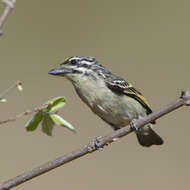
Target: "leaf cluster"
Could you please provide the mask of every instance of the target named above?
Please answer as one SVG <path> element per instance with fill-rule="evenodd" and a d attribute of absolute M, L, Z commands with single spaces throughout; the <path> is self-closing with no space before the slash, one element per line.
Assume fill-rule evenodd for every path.
<path fill-rule="evenodd" d="M 67 128 L 68 129 L 74 132 L 75 132 L 75 128 L 69 123 L 60 116 L 57 114 L 58 110 L 62 108 L 65 104 L 66 100 L 65 97 L 61 96 L 49 100 L 45 103 L 43 104 L 44 108 L 38 110 L 32 117 L 26 125 L 25 127 L 27 131 L 35 131 L 41 124 L 42 128 L 42 132 L 48 135 L 48 136 L 52 136 L 52 132 L 54 128 L 56 125 Z"/>

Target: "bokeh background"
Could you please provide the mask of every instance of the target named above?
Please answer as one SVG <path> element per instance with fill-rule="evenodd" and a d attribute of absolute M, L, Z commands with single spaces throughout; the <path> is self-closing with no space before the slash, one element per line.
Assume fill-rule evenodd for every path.
<path fill-rule="evenodd" d="M 0 182 L 1 182 L 56 158 L 80 147 L 99 135 L 103 136 L 112 131 L 110 127 L 90 111 L 88 107 L 81 102 L 70 83 L 64 79 L 47 75 L 48 71 L 55 67 L 66 58 L 75 55 L 94 56 L 108 69 L 132 82 L 145 96 L 155 110 L 175 99 L 179 96 L 182 89 L 190 89 L 189 83 L 190 67 L 190 10 L 190 0 L 125 0 L 112 1 L 101 0 L 96 1 L 84 0 L 77 1 L 69 0 L 43 0 L 33 1 L 19 0 L 4 26 L 4 35 L 0 37 L 0 93 L 6 89 L 18 79 L 24 83 L 24 90 L 22 94 L 15 90 L 6 97 L 8 102 L 0 105 L 1 113 L 0 119 L 3 120 L 27 109 L 37 107 L 49 98 L 62 95 L 67 98 L 67 105 L 59 113 L 77 129 L 77 135 L 61 127 L 56 128 L 52 137 L 48 137 L 39 130 L 33 133 L 26 133 L 24 126 L 30 116 L 5 125 L 1 125 L 0 134 Z M 97 188 L 114 190 L 119 189 L 145 190 L 150 189 L 158 190 L 162 189 L 173 190 L 190 188 L 190 165 L 189 136 L 190 132 L 189 119 L 189 108 L 184 107 L 158 120 L 155 130 L 165 139 L 165 145 L 157 147 L 145 148 L 138 145 L 136 138 L 134 134 L 129 135 L 107 147 L 103 151 L 88 155 L 15 188 L 20 190 L 45 189 L 60 189 L 96 190 Z M 2 13 L 4 6 L 0 3 L 0 13 Z"/>

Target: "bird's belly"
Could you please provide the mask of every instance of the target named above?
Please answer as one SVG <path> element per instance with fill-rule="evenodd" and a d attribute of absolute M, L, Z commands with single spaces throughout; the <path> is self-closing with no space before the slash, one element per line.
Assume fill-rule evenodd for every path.
<path fill-rule="evenodd" d="M 121 127 L 125 126 L 129 124 L 131 120 L 126 111 L 124 113 L 123 111 L 116 108 L 113 109 L 113 107 L 106 106 L 96 105 L 93 110 L 93 112 L 94 112 L 105 121 L 110 124 L 120 127 Z M 118 110 L 113 110 L 116 109 Z"/>
<path fill-rule="evenodd" d="M 139 115 L 143 116 L 145 112 L 143 107 L 141 106 L 139 102 L 138 102 L 132 98 L 125 95 L 121 95 L 121 96 L 113 94 L 112 95 L 101 99 L 101 100 L 95 102 L 98 102 L 94 104 L 92 110 L 105 121 L 111 124 L 119 127 L 123 127 L 127 125 L 131 122 L 132 119 L 140 117 L 139 116 Z"/>
<path fill-rule="evenodd" d="M 141 115 L 144 116 L 145 112 L 145 111 L 141 104 L 134 99 L 125 95 L 119 95 L 114 93 L 110 90 L 104 87 L 101 88 L 99 84 L 99 86 L 93 85 L 92 87 L 89 82 L 88 85 L 84 89 L 82 85 L 80 88 L 76 87 L 75 88 L 77 92 L 77 93 L 84 102 L 90 107 L 92 111 L 108 123 L 119 127 L 123 127 L 129 124 L 132 119 L 137 118 Z"/>

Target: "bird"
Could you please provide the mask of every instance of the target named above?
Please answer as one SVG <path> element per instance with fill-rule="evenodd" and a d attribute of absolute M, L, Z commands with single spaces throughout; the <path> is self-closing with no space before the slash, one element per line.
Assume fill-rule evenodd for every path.
<path fill-rule="evenodd" d="M 117 130 L 130 124 L 135 120 L 146 116 L 152 113 L 152 111 L 149 104 L 142 94 L 129 82 L 121 77 L 114 74 L 109 71 L 103 66 L 93 57 L 75 56 L 66 59 L 57 67 L 48 72 L 50 73 L 48 74 L 64 77 L 68 79 L 73 85 L 77 93 L 84 103 L 97 115 L 108 124 L 115 130 Z M 162 145 L 163 141 L 161 137 L 152 129 L 153 124 L 155 124 L 155 121 L 147 124 L 141 128 L 135 130 L 135 131 L 139 144 L 145 147 L 149 147 L 153 145 Z"/>

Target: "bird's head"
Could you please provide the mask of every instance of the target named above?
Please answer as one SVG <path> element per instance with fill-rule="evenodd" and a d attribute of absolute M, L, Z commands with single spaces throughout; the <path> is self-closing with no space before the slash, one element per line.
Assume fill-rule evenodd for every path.
<path fill-rule="evenodd" d="M 101 75 L 102 73 L 105 69 L 102 65 L 99 64 L 95 58 L 91 57 L 76 56 L 72 56 L 72 57 L 65 59 L 66 60 L 57 67 L 49 72 L 49 74 L 60 76 L 63 76 L 71 80 L 76 77 L 84 75 L 89 76 L 96 74 Z"/>

